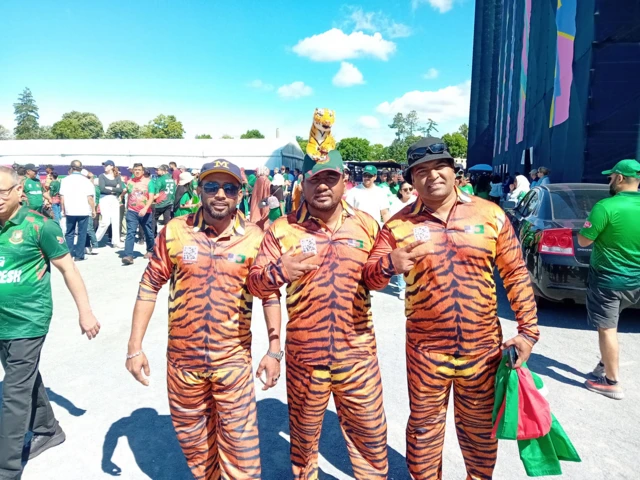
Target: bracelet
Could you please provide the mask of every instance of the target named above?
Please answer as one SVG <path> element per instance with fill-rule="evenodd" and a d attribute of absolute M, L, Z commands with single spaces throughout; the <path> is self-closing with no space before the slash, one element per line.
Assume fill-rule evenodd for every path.
<path fill-rule="evenodd" d="M 134 358 L 142 354 L 143 352 L 143 350 L 141 350 L 135 353 L 130 355 L 128 353 L 126 356 L 127 360 Z"/>

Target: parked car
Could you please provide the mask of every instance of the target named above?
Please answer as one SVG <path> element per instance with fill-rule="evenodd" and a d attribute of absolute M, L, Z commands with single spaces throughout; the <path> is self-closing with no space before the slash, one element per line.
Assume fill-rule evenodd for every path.
<path fill-rule="evenodd" d="M 608 185 L 598 184 L 550 184 L 533 188 L 517 205 L 505 203 L 504 207 L 521 242 L 524 257 L 532 282 L 539 306 L 547 300 L 585 304 L 590 257 L 593 247 L 580 247 L 577 241 L 577 236 L 595 203 L 610 196 Z"/>

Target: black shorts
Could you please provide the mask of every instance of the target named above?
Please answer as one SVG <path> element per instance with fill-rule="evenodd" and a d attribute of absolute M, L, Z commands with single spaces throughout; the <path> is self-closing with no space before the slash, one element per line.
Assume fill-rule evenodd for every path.
<path fill-rule="evenodd" d="M 619 291 L 598 287 L 590 283 L 587 292 L 587 299 L 586 303 L 588 315 L 589 324 L 597 328 L 604 329 L 617 328 L 620 314 L 623 309 L 633 305 L 640 304 L 640 289 Z"/>

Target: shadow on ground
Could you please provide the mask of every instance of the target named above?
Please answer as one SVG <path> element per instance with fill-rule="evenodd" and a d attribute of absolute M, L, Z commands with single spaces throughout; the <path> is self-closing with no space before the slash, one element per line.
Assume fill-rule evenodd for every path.
<path fill-rule="evenodd" d="M 104 472 L 114 476 L 130 477 L 131 472 L 124 472 L 112 459 L 119 438 L 126 437 L 138 467 L 153 480 L 186 480 L 192 478 L 176 438 L 169 415 L 159 415 L 155 409 L 143 408 L 134 411 L 129 417 L 122 418 L 113 424 L 104 438 L 102 468 Z M 291 467 L 289 456 L 289 430 L 287 405 L 276 399 L 264 399 L 257 403 L 260 437 L 262 476 L 263 480 L 287 480 L 292 478 Z M 334 412 L 326 411 L 320 443 L 320 454 L 337 470 L 347 475 L 353 475 L 349 459 L 337 416 Z M 393 449 L 389 449 L 390 480 L 408 480 L 409 478 L 404 457 Z M 320 470 L 319 480 L 338 480 L 335 476 Z"/>
<path fill-rule="evenodd" d="M 583 388 L 584 380 L 588 378 L 588 372 L 582 372 L 569 365 L 539 354 L 534 351 L 527 362 L 532 371 L 542 376 L 545 376 L 567 385 Z M 571 379 L 571 375 L 581 378 L 582 380 Z"/>
<path fill-rule="evenodd" d="M 49 388 L 45 388 L 50 401 L 65 409 L 71 415 L 77 417 L 84 415 L 87 411 L 78 407 L 71 401 L 65 397 L 53 391 Z M 2 405 L 2 391 L 3 383 L 4 382 L 0 381 L 0 409 Z"/>

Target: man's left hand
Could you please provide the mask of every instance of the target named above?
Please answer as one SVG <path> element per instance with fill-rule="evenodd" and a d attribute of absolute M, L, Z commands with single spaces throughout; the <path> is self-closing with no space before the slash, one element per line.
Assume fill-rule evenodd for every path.
<path fill-rule="evenodd" d="M 276 359 L 265 355 L 262 359 L 256 372 L 256 376 L 261 380 L 264 385 L 262 389 L 264 391 L 276 386 L 278 380 L 280 376 L 280 362 Z M 266 372 L 266 383 L 262 380 L 261 376 L 263 372 Z"/>
<path fill-rule="evenodd" d="M 80 322 L 81 333 L 86 335 L 89 340 L 96 337 L 100 330 L 101 326 L 92 312 L 80 314 L 79 324 Z"/>
<path fill-rule="evenodd" d="M 530 342 L 521 335 L 517 335 L 503 343 L 501 350 L 504 350 L 511 346 L 515 346 L 518 354 L 518 360 L 516 361 L 515 368 L 519 368 L 522 364 L 524 362 L 528 361 L 532 350 L 533 346 Z"/>
<path fill-rule="evenodd" d="M 148 212 L 148 210 L 143 208 L 139 213 L 138 212 L 139 217 L 144 217 Z"/>

